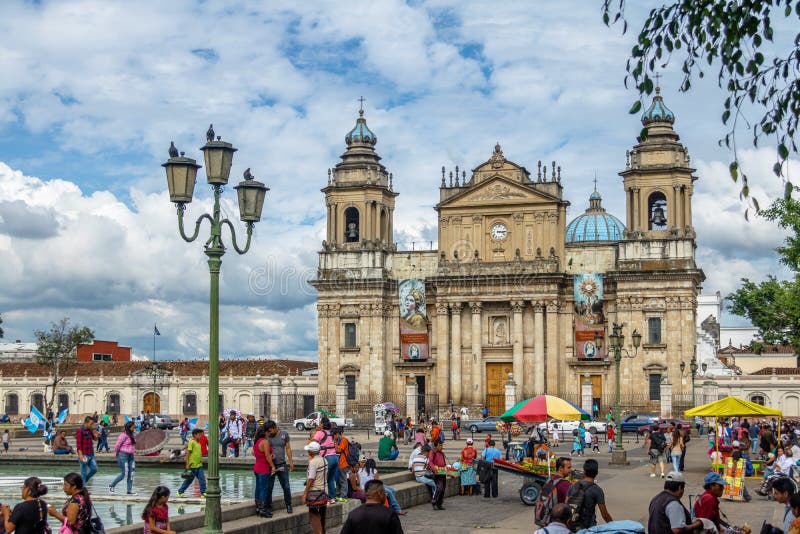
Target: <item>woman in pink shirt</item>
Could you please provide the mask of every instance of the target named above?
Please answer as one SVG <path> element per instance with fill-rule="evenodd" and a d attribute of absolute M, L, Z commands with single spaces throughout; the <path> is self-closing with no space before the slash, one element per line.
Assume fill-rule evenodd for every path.
<path fill-rule="evenodd" d="M 329 504 L 336 502 L 335 498 L 336 492 L 336 481 L 338 477 L 339 467 L 339 455 L 336 451 L 335 444 L 332 434 L 332 425 L 327 417 L 321 417 L 321 428 L 314 433 L 313 440 L 320 444 L 320 456 L 327 462 L 327 479 Z"/>
<path fill-rule="evenodd" d="M 133 474 L 135 447 L 135 422 L 129 421 L 124 426 L 124 430 L 118 437 L 114 448 L 120 473 L 112 482 L 109 486 L 109 492 L 113 494 L 115 490 L 115 486 L 126 476 L 126 467 L 127 469 L 127 495 L 137 495 L 133 490 Z"/>

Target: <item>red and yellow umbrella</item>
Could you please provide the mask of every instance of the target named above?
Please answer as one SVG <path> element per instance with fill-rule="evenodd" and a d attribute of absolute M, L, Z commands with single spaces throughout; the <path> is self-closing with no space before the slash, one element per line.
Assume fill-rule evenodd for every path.
<path fill-rule="evenodd" d="M 500 416 L 501 420 L 508 422 L 545 422 L 551 418 L 562 420 L 591 420 L 590 414 L 571 403 L 561 398 L 549 395 L 542 395 L 529 399 L 523 400 L 508 410 Z"/>

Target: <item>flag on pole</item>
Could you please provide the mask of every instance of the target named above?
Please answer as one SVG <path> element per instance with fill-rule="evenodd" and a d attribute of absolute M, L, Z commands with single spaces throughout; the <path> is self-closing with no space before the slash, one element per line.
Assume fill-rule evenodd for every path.
<path fill-rule="evenodd" d="M 159 336 L 161 335 L 159 330 L 158 329 L 156 325 L 154 325 L 154 336 Z"/>
<path fill-rule="evenodd" d="M 67 416 L 69 413 L 69 409 L 65 407 L 59 414 L 56 420 L 56 424 L 61 424 L 66 420 Z"/>
<path fill-rule="evenodd" d="M 30 414 L 28 420 L 38 428 L 40 425 L 44 425 L 46 419 L 42 413 L 34 406 L 31 406 Z"/>
<path fill-rule="evenodd" d="M 38 424 L 33 421 L 31 417 L 30 417 L 23 421 L 23 425 L 27 428 L 29 432 L 34 433 L 38 430 Z"/>

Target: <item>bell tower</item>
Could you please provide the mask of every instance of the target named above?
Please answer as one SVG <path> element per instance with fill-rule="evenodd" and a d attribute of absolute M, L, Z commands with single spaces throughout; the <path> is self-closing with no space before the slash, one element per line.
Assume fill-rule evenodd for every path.
<path fill-rule="evenodd" d="M 378 137 L 368 128 L 364 114 L 362 98 L 356 125 L 345 137 L 347 148 L 338 164 L 328 171 L 328 184 L 322 191 L 325 195 L 327 210 L 327 231 L 323 249 L 345 250 L 391 248 L 393 241 L 393 214 L 396 194 L 393 190 L 392 176 L 380 162 L 381 158 L 374 150 Z"/>
<path fill-rule="evenodd" d="M 642 124 L 648 129 L 648 135 L 626 153 L 626 169 L 619 174 L 623 177 L 626 196 L 626 237 L 630 239 L 689 238 L 693 240 L 695 236 L 692 222 L 691 198 L 693 193 L 694 171 L 690 166 L 688 151 L 679 141 L 679 136 L 673 129 L 675 115 L 666 106 L 660 93 L 660 87 L 656 87 L 656 93 L 650 106 L 642 116 Z"/>

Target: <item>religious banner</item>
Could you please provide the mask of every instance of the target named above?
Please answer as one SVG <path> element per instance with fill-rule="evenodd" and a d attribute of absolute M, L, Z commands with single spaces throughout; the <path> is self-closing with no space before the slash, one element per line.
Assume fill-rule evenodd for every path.
<path fill-rule="evenodd" d="M 574 279 L 574 305 L 575 319 L 574 323 L 575 341 L 575 354 L 578 359 L 605 359 L 605 348 L 598 349 L 595 339 L 596 335 L 604 336 L 604 329 L 605 319 L 603 311 L 603 281 L 602 274 L 575 274 Z"/>
<path fill-rule="evenodd" d="M 401 355 L 404 360 L 427 360 L 429 356 L 429 343 L 425 301 L 425 281 L 418 279 L 404 279 L 399 281 L 400 331 Z"/>

